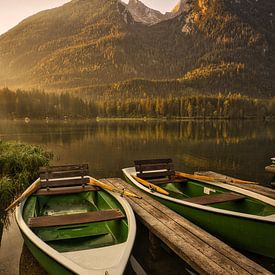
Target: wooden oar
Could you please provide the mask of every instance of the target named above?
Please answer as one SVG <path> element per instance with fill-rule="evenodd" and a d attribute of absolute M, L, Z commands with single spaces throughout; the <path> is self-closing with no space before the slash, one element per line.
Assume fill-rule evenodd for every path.
<path fill-rule="evenodd" d="M 257 182 L 247 181 L 234 178 L 233 178 L 226 176 L 222 177 L 211 175 L 212 176 L 196 175 L 180 172 L 176 172 L 176 177 L 180 177 L 187 178 L 195 180 L 210 181 L 222 182 L 227 183 L 246 184 L 257 184 Z"/>
<path fill-rule="evenodd" d="M 259 184 L 257 182 L 249 181 L 242 180 L 234 178 L 230 178 L 228 179 L 229 181 L 230 182 L 238 184 Z"/>
<path fill-rule="evenodd" d="M 158 186 L 151 183 L 136 176 L 135 175 L 131 175 L 134 179 L 143 185 L 147 187 L 152 190 L 165 195 L 169 195 L 169 192 L 168 192 L 162 188 L 161 188 Z"/>
<path fill-rule="evenodd" d="M 176 177 L 183 178 L 191 179 L 196 180 L 211 181 L 215 181 L 215 178 L 206 176 L 196 175 L 195 175 L 181 172 L 177 172 L 175 173 Z"/>
<path fill-rule="evenodd" d="M 227 183 L 244 184 L 258 184 L 257 182 L 242 180 L 225 175 L 221 174 L 211 171 L 207 171 L 205 172 L 195 172 L 196 175 L 204 176 L 208 176 L 213 178 L 216 181 Z"/>
<path fill-rule="evenodd" d="M 121 194 L 122 196 L 126 196 L 135 198 L 142 199 L 142 197 L 138 196 L 137 195 L 126 190 L 121 190 L 104 183 L 94 178 L 90 177 L 90 181 L 87 183 L 90 185 L 97 186 L 107 190 Z"/>
<path fill-rule="evenodd" d="M 38 178 L 35 182 L 30 185 L 18 198 L 5 209 L 5 211 L 8 211 L 13 208 L 20 204 L 24 199 L 32 194 L 40 188 L 40 178 Z"/>

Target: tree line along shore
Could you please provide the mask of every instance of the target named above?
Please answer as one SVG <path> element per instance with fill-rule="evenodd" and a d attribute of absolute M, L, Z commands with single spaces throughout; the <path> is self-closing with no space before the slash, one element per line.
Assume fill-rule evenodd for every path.
<path fill-rule="evenodd" d="M 77 93 L 48 93 L 36 90 L 30 91 L 19 90 L 13 91 L 7 88 L 0 89 L 0 119 L 16 119 L 28 117 L 34 119 L 62 119 L 65 117 L 72 119 L 81 119 L 102 117 L 107 118 L 158 118 L 178 119 L 182 118 L 235 119 L 256 118 L 261 119 L 275 117 L 275 98 L 269 98 L 263 99 L 257 98 L 253 98 L 236 93 L 206 95 L 178 93 L 172 95 L 163 93 L 157 95 L 155 94 L 141 93 L 132 94 L 119 92 L 113 95 L 106 93 L 91 95 L 84 95 Z"/>

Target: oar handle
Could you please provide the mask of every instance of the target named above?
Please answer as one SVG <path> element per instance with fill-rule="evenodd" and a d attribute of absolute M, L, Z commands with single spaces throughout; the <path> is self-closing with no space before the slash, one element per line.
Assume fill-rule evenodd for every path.
<path fill-rule="evenodd" d="M 98 180 L 94 178 L 90 177 L 89 176 L 90 180 L 88 184 L 97 186 L 110 191 L 118 193 L 122 196 L 126 196 L 135 198 L 142 199 L 142 197 L 138 196 L 137 195 L 126 190 L 125 189 L 121 190 L 117 188 L 113 187 Z"/>
<path fill-rule="evenodd" d="M 228 183 L 243 184 L 258 184 L 257 182 L 247 181 L 229 177 L 228 176 L 220 177 L 214 175 L 212 176 L 208 176 L 191 174 L 180 172 L 176 172 L 176 177 L 191 179 L 200 181 L 211 181 Z"/>
<path fill-rule="evenodd" d="M 212 181 L 215 181 L 215 178 L 206 176 L 197 175 L 191 174 L 181 172 L 177 172 L 175 173 L 176 177 L 183 178 L 191 179 L 196 180 Z"/>
<path fill-rule="evenodd" d="M 39 178 L 29 186 L 20 196 L 5 209 L 6 212 L 12 209 L 21 203 L 24 199 L 32 194 L 40 188 L 40 178 Z"/>

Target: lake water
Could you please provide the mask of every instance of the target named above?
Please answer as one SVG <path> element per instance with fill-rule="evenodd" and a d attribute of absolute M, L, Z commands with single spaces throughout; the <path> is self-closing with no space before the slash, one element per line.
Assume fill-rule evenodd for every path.
<path fill-rule="evenodd" d="M 242 121 L 85 121 L 71 122 L 67 121 L 57 122 L 31 121 L 27 124 L 22 121 L 0 121 L 0 140 L 13 140 L 40 145 L 53 152 L 55 156 L 52 164 L 88 163 L 91 175 L 98 178 L 111 177 L 122 177 L 121 168 L 132 166 L 134 159 L 172 158 L 176 169 L 181 171 L 188 172 L 210 170 L 248 180 L 254 180 L 266 185 L 270 180 L 270 175 L 264 172 L 264 167 L 270 163 L 269 159 L 275 155 L 275 121 L 253 121 L 246 120 Z M 12 217 L 11 226 L 3 231 L 0 254 L 0 274 L 19 274 L 19 265 L 22 249 L 22 240 Z"/>

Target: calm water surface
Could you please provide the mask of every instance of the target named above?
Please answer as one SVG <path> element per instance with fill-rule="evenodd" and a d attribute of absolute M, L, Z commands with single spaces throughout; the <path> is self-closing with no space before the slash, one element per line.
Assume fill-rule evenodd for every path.
<path fill-rule="evenodd" d="M 254 180 L 267 185 L 271 176 L 264 172 L 264 167 L 270 163 L 269 159 L 275 155 L 275 122 L 253 121 L 132 121 L 104 121 L 58 122 L 31 122 L 27 124 L 21 121 L 0 121 L 0 140 L 13 140 L 40 145 L 53 152 L 55 156 L 52 164 L 89 163 L 91 175 L 99 178 L 108 177 L 122 177 L 121 168 L 132 166 L 135 159 L 158 158 L 172 158 L 177 170 L 188 172 L 211 170 L 248 180 Z M 23 241 L 11 216 L 11 225 L 3 232 L 1 244 L 0 255 L 0 274 L 19 274 L 19 265 Z"/>

